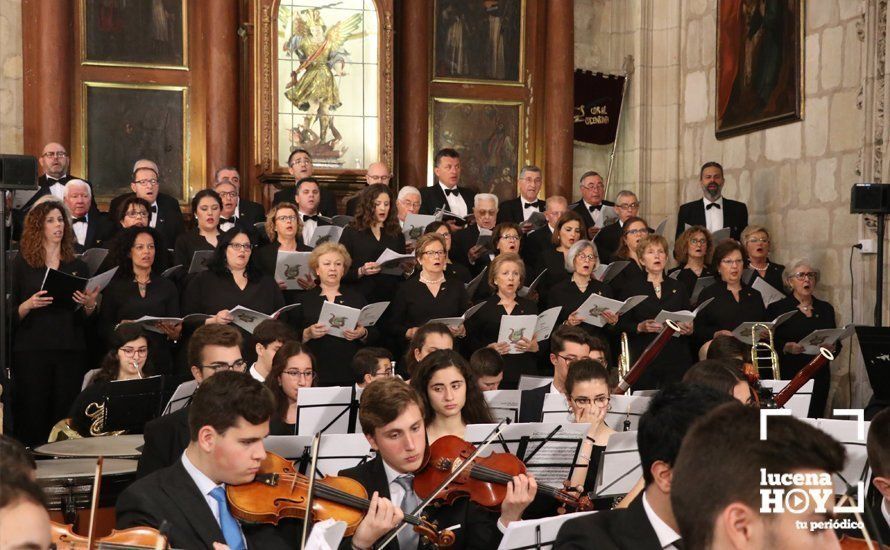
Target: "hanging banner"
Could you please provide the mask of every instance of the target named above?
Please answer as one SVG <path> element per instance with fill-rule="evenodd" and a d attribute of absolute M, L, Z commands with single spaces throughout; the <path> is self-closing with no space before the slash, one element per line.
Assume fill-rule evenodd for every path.
<path fill-rule="evenodd" d="M 588 71 L 576 70 L 574 74 L 574 140 L 589 143 L 604 145 L 613 143 L 616 138 L 617 128 L 622 101 L 625 76 L 592 73 Z"/>

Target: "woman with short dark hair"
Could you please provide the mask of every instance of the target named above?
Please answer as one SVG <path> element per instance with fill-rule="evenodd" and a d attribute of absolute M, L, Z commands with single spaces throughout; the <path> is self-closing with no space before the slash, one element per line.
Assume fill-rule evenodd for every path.
<path fill-rule="evenodd" d="M 189 270 L 195 252 L 215 250 L 221 232 L 219 228 L 220 213 L 222 208 L 222 200 L 215 190 L 204 189 L 195 194 L 191 201 L 191 208 L 194 219 L 191 230 L 180 234 L 177 238 L 174 249 L 174 260 L 176 265 L 182 265 L 185 271 Z"/>

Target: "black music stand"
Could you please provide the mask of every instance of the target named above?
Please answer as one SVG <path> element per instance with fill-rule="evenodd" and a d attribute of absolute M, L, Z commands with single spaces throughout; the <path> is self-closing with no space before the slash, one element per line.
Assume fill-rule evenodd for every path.
<path fill-rule="evenodd" d="M 866 419 L 868 419 L 881 408 L 890 406 L 890 327 L 855 326 L 855 330 L 864 361 L 867 374 L 874 394 L 872 400 L 866 408 Z"/>
<path fill-rule="evenodd" d="M 146 422 L 159 416 L 163 405 L 163 376 L 153 376 L 143 379 L 116 381 L 108 384 L 105 397 L 105 414 L 104 431 L 113 431 L 124 430 L 128 433 L 142 433 Z"/>

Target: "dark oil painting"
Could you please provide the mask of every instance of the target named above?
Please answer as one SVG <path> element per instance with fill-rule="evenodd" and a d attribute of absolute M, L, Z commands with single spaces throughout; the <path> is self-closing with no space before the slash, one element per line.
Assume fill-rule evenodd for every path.
<path fill-rule="evenodd" d="M 716 138 L 725 138 L 791 122 L 801 120 L 802 84 L 801 28 L 803 4 L 801 0 L 719 0 L 718 6 L 716 112 Z"/>
<path fill-rule="evenodd" d="M 438 79 L 483 80 L 518 82 L 520 77 L 522 38 L 522 0 L 435 0 L 435 34 L 434 77 Z"/>
<path fill-rule="evenodd" d="M 88 62 L 144 65 L 185 66 L 185 54 L 184 33 L 185 21 L 184 0 L 83 0 L 85 31 L 85 57 Z"/>

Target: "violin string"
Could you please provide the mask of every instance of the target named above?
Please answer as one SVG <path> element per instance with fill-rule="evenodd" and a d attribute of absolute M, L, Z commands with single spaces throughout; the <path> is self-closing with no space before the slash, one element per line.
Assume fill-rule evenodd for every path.
<path fill-rule="evenodd" d="M 506 484 L 508 482 L 512 481 L 512 476 L 503 472 L 489 468 L 483 465 L 475 464 L 472 468 L 471 475 L 475 474 L 477 471 L 483 475 L 491 477 L 488 481 L 498 482 Z M 545 484 L 539 484 L 538 489 L 550 496 L 563 495 L 562 491 Z"/>

